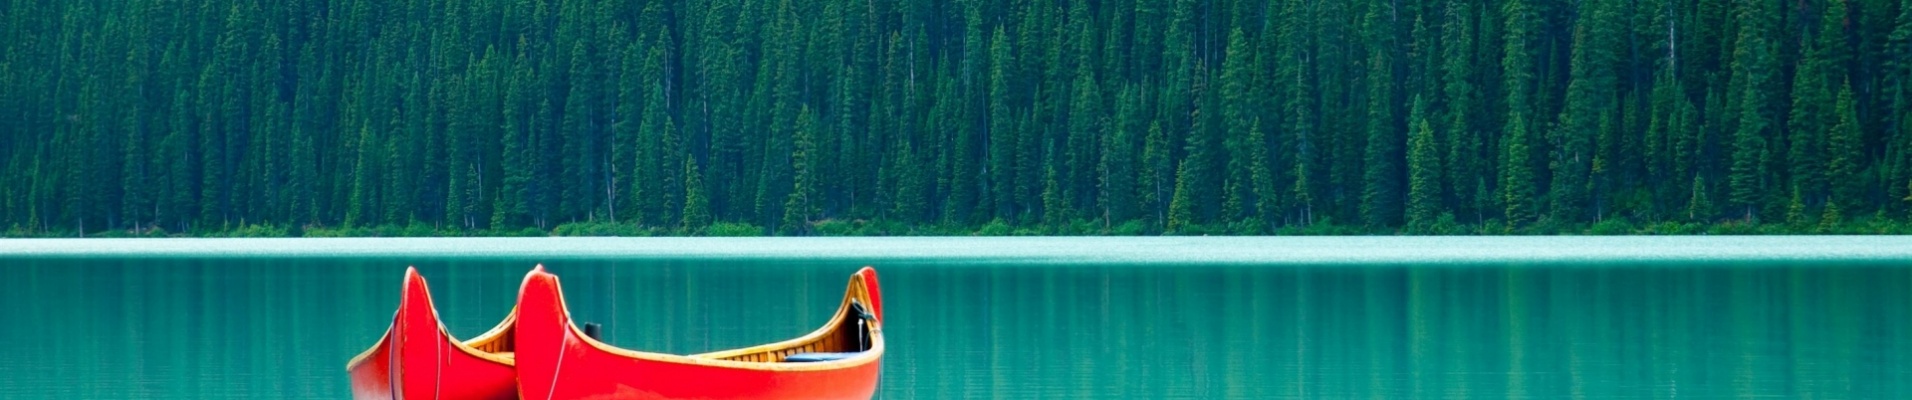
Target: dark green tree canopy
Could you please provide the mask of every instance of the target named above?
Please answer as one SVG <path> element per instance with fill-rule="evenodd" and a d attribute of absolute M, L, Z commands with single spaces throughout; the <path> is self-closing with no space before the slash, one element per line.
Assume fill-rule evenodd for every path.
<path fill-rule="evenodd" d="M 81 235 L 105 231 L 213 234 L 252 225 L 308 230 L 413 225 L 454 233 L 553 231 L 566 224 L 614 225 L 649 234 L 698 234 L 711 224 L 749 225 L 765 233 L 831 234 L 847 223 L 877 234 L 966 233 L 992 221 L 1046 233 L 1268 233 L 1332 223 L 1380 233 L 1447 220 L 1489 232 L 1571 229 L 1615 218 L 1640 224 L 1786 221 L 1793 227 L 1830 226 L 1857 219 L 1905 220 L 1912 196 L 1912 8 L 1904 0 L 1758 1 L 1694 0 L 1268 0 L 754 1 L 728 0 L 130 0 L 0 2 L 0 228 L 12 235 Z"/>

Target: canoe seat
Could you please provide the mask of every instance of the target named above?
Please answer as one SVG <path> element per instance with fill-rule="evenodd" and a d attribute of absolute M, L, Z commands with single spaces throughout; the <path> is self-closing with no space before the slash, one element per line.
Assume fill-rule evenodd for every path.
<path fill-rule="evenodd" d="M 850 358 L 860 354 L 860 352 L 814 352 L 810 353 L 803 353 L 793 354 L 784 359 L 783 362 L 798 363 L 835 361 Z"/>

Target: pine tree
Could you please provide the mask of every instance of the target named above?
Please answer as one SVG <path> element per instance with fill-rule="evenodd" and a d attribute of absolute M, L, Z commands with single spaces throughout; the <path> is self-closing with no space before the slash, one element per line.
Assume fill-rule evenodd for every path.
<path fill-rule="evenodd" d="M 490 225 L 495 228 L 517 228 L 527 225 L 531 213 L 532 181 L 535 176 L 535 158 L 529 154 L 538 148 L 529 131 L 532 127 L 528 120 L 524 85 L 528 84 L 528 71 L 520 70 L 507 86 L 503 102 L 503 132 L 501 156 L 503 175 Z"/>
<path fill-rule="evenodd" d="M 369 127 L 361 127 L 358 140 L 359 146 L 353 175 L 355 178 L 348 210 L 344 218 L 344 225 L 349 226 L 364 226 L 375 225 L 379 211 L 372 206 L 377 203 L 378 189 L 377 178 L 381 168 L 378 163 L 382 147 L 371 134 Z"/>
<path fill-rule="evenodd" d="M 1248 216 L 1255 205 L 1253 198 L 1253 183 L 1250 177 L 1251 151 L 1258 145 L 1250 142 L 1250 125 L 1257 96 L 1252 92 L 1254 60 L 1242 31 L 1239 27 L 1229 33 L 1227 51 L 1220 79 L 1223 108 L 1221 117 L 1226 130 L 1224 142 L 1227 157 L 1223 188 L 1224 192 L 1222 219 L 1235 220 Z"/>
<path fill-rule="evenodd" d="M 1209 95 L 1204 81 L 1196 81 L 1191 87 L 1191 95 L 1196 105 L 1187 116 L 1190 123 L 1184 146 L 1185 157 L 1176 178 L 1177 191 L 1181 191 L 1185 180 L 1188 188 L 1187 195 L 1192 218 L 1184 221 L 1189 224 L 1210 224 L 1221 210 L 1223 175 L 1222 145 L 1216 136 L 1221 133 L 1214 126 L 1214 117 L 1207 111 L 1215 109 L 1212 101 L 1215 96 Z M 1198 67 L 1196 76 L 1206 75 L 1200 72 L 1203 68 Z M 1175 207 L 1171 199 L 1171 208 Z"/>
<path fill-rule="evenodd" d="M 1887 158 L 1894 161 L 1883 161 L 1879 167 L 1886 170 L 1885 179 L 1890 182 L 1912 181 L 1912 1 L 1902 0 L 1898 4 L 1899 13 L 1894 21 L 1894 27 L 1889 36 L 1889 50 L 1885 50 L 1883 69 L 1887 87 L 1879 95 L 1887 97 L 1883 102 L 1893 110 L 1897 110 L 1897 115 L 1887 116 L 1887 124 L 1881 129 L 1893 133 L 1893 141 L 1897 143 L 1895 152 L 1888 153 Z M 1903 198 L 1912 199 L 1912 184 L 1905 187 L 1894 184 L 1886 184 L 1886 194 L 1891 198 Z"/>
<path fill-rule="evenodd" d="M 648 86 L 657 84 L 645 74 L 644 61 L 649 61 L 635 42 L 624 49 L 619 58 L 623 61 L 619 74 L 616 98 L 615 121 L 611 127 L 611 148 L 608 167 L 610 173 L 618 178 L 611 182 L 611 196 L 614 200 L 609 217 L 614 221 L 621 219 L 643 224 L 648 201 L 638 196 L 662 194 L 642 188 L 648 184 L 644 179 L 653 177 L 647 170 L 653 167 L 648 161 L 659 154 L 643 152 L 650 144 L 645 142 L 644 128 L 645 110 L 649 97 Z"/>
<path fill-rule="evenodd" d="M 1079 25 L 1074 40 L 1077 46 L 1072 101 L 1068 117 L 1068 133 L 1065 164 L 1068 174 L 1065 178 L 1065 199 L 1072 212 L 1082 212 L 1095 208 L 1099 173 L 1095 168 L 1100 159 L 1101 142 L 1109 135 L 1107 126 L 1110 119 L 1106 114 L 1100 81 L 1095 74 L 1097 63 L 1094 52 L 1100 47 L 1094 43 L 1095 36 L 1090 32 L 1094 27 L 1087 13 L 1087 2 L 1075 2 L 1071 14 L 1077 17 L 1070 23 Z"/>
<path fill-rule="evenodd" d="M 1503 89 L 1508 112 L 1506 116 L 1501 159 L 1502 171 L 1500 175 L 1505 219 L 1510 228 L 1524 225 L 1535 218 L 1536 175 L 1533 169 L 1532 126 L 1535 77 L 1533 61 L 1536 57 L 1533 47 L 1534 35 L 1540 28 L 1537 14 L 1527 0 L 1508 0 L 1504 6 L 1505 26 L 1502 66 L 1504 76 Z"/>
<path fill-rule="evenodd" d="M 1828 133 L 1825 175 L 1831 187 L 1828 205 L 1841 205 L 1846 209 L 1855 209 L 1864 204 L 1866 180 L 1862 174 L 1860 164 L 1864 156 L 1863 141 L 1858 118 L 1855 111 L 1856 101 L 1850 87 L 1841 90 L 1833 110 L 1835 120 Z M 1829 216 L 1835 212 L 1828 211 Z"/>
<path fill-rule="evenodd" d="M 1704 174 L 1695 178 L 1691 186 L 1691 192 L 1688 201 L 1687 213 L 1689 220 L 1701 222 L 1709 222 L 1714 216 L 1714 207 L 1707 193 L 1712 189 L 1706 183 Z"/>
<path fill-rule="evenodd" d="M 1434 222 L 1439 213 L 1441 195 L 1440 191 L 1441 169 L 1434 129 L 1428 121 L 1426 113 L 1426 102 L 1417 96 L 1410 114 L 1415 126 L 1415 130 L 1409 139 L 1408 167 L 1409 171 L 1409 190 L 1407 202 L 1407 226 L 1425 228 Z"/>
<path fill-rule="evenodd" d="M 1684 103 L 1678 98 L 1680 90 L 1676 88 L 1677 82 L 1669 71 L 1656 74 L 1648 110 L 1650 114 L 1648 127 L 1644 134 L 1644 166 L 1645 173 L 1651 183 L 1650 188 L 1657 198 L 1672 198 L 1677 192 L 1670 191 L 1674 186 L 1662 181 L 1663 177 L 1673 174 L 1674 159 L 1680 156 L 1675 151 L 1679 134 L 1678 108 Z M 1667 212 L 1664 200 L 1647 203 L 1653 208 L 1648 215 L 1659 216 Z"/>
<path fill-rule="evenodd" d="M 1017 118 L 1010 107 L 1011 85 L 1008 74 L 1015 63 L 1014 54 L 1009 51 L 1009 41 L 1003 28 L 999 25 L 992 36 L 989 49 L 988 108 L 987 139 L 990 143 L 989 150 L 988 181 L 992 187 L 990 196 L 994 201 L 995 217 L 1014 221 L 1021 212 L 1017 194 L 1017 167 L 1019 139 L 1017 129 Z"/>
<path fill-rule="evenodd" d="M 1166 226 L 1168 232 L 1182 232 L 1192 227 L 1196 223 L 1192 191 L 1198 190 L 1190 186 L 1193 179 L 1189 179 L 1189 169 L 1190 161 L 1184 160 L 1178 170 L 1174 193 L 1173 197 L 1170 202 Z"/>
<path fill-rule="evenodd" d="M 1112 127 L 1113 133 L 1102 140 L 1100 190 L 1103 195 L 1102 212 L 1105 222 L 1112 224 L 1130 220 L 1136 217 L 1138 201 L 1137 175 L 1138 169 L 1136 152 L 1138 140 L 1142 135 L 1142 100 L 1134 86 L 1125 86 L 1118 93 L 1115 121 Z"/>
<path fill-rule="evenodd" d="M 566 220 L 589 219 L 593 216 L 599 194 L 598 184 L 602 179 L 597 170 L 602 158 L 598 155 L 597 105 L 600 100 L 598 92 L 601 84 L 596 67 L 598 62 L 582 41 L 572 46 L 569 65 L 567 96 L 561 106 L 562 124 L 556 138 L 562 147 L 561 166 L 561 180 L 555 182 L 560 188 L 558 217 Z"/>
<path fill-rule="evenodd" d="M 1763 2 L 1743 2 L 1737 13 L 1740 26 L 1735 48 L 1733 73 L 1734 93 L 1738 96 L 1736 128 L 1733 138 L 1729 182 L 1731 191 L 1730 202 L 1743 211 L 1745 218 L 1750 221 L 1756 220 L 1758 208 L 1764 198 L 1766 186 L 1764 166 L 1768 158 L 1767 139 L 1774 124 L 1770 116 L 1770 81 L 1776 73 L 1773 49 L 1769 38 L 1771 11 L 1763 7 Z"/>
<path fill-rule="evenodd" d="M 1405 169 L 1401 162 L 1405 155 L 1404 146 L 1405 138 L 1399 130 L 1395 109 L 1396 103 L 1394 40 L 1392 30 L 1394 21 L 1384 17 L 1382 7 L 1372 7 L 1366 23 L 1372 45 L 1368 62 L 1369 70 L 1367 78 L 1368 97 L 1367 118 L 1367 137 L 1365 153 L 1361 214 L 1368 225 L 1376 227 L 1392 226 L 1400 220 L 1402 211 L 1402 174 Z"/>
<path fill-rule="evenodd" d="M 1315 203 L 1315 195 L 1320 189 L 1315 183 L 1319 172 L 1328 170 L 1317 166 L 1323 161 L 1323 144 L 1330 143 L 1321 128 L 1317 88 L 1314 75 L 1314 46 L 1315 28 L 1306 4 L 1298 0 L 1288 0 L 1280 3 L 1281 10 L 1276 14 L 1284 16 L 1277 32 L 1279 37 L 1276 82 L 1269 82 L 1278 88 L 1287 87 L 1286 94 L 1279 95 L 1281 103 L 1278 113 L 1285 114 L 1287 141 L 1294 154 L 1287 159 L 1292 165 L 1288 174 L 1292 181 L 1289 203 L 1295 206 L 1299 222 L 1311 225 Z"/>
<path fill-rule="evenodd" d="M 151 190 L 151 167 L 147 161 L 151 155 L 142 125 L 139 121 L 140 110 L 136 108 L 122 125 L 126 130 L 127 135 L 123 141 L 121 182 L 122 206 L 121 216 L 130 224 L 135 231 L 139 231 L 145 223 L 151 221 L 150 215 L 154 205 L 154 194 Z M 0 206 L 0 222 L 8 217 L 4 212 L 4 208 Z M 6 172 L 0 172 L 0 184 L 5 184 Z M 0 157 L 9 157 L 4 148 L 0 148 Z M 5 203 L 6 199 L 0 198 L 0 203 Z M 4 163 L 0 163 L 0 168 L 5 168 Z"/>
<path fill-rule="evenodd" d="M 1527 131 L 1525 121 L 1520 119 L 1510 119 L 1508 133 L 1504 139 L 1503 168 L 1501 179 L 1502 194 L 1505 207 L 1504 214 L 1509 228 L 1518 227 L 1534 220 L 1535 215 L 1535 201 L 1534 172 L 1531 159 L 1532 155 L 1529 145 L 1531 134 Z"/>
<path fill-rule="evenodd" d="M 1553 218 L 1565 221 L 1582 220 L 1589 202 L 1597 136 L 1602 122 L 1614 106 L 1616 79 L 1613 75 L 1616 57 L 1613 53 L 1616 46 L 1613 42 L 1618 39 L 1618 16 L 1612 5 L 1616 0 L 1588 0 L 1580 3 L 1582 19 L 1575 29 L 1571 78 L 1558 129 L 1554 129 L 1551 192 Z"/>
<path fill-rule="evenodd" d="M 685 201 L 680 226 L 687 233 L 695 233 L 710 225 L 713 219 L 706 196 L 702 178 L 702 173 L 697 167 L 696 161 L 691 158 L 686 158 L 683 167 L 685 194 Z"/>
<path fill-rule="evenodd" d="M 1482 144 L 1475 127 L 1479 112 L 1473 60 L 1475 56 L 1472 17 L 1473 13 L 1468 1 L 1447 2 L 1443 43 L 1442 68 L 1445 78 L 1442 90 L 1447 106 L 1446 126 L 1448 139 L 1446 159 L 1445 182 L 1448 186 L 1448 194 L 1454 200 L 1452 209 L 1458 214 L 1474 209 L 1479 202 L 1474 196 L 1474 189 L 1483 183 L 1477 175 L 1486 163 L 1481 162 Z"/>
<path fill-rule="evenodd" d="M 170 219 L 174 231 L 185 231 L 198 217 L 198 187 L 202 153 L 198 151 L 197 129 L 192 129 L 195 113 L 189 110 L 191 97 L 188 90 L 177 90 L 173 100 L 173 114 L 168 136 L 160 144 L 160 160 L 166 160 L 165 187 L 161 209 L 155 217 L 163 222 Z M 177 86 L 185 86 L 183 79 Z M 38 174 L 26 174 L 31 177 Z"/>
<path fill-rule="evenodd" d="M 1158 226 L 1165 225 L 1168 219 L 1167 213 L 1174 190 L 1177 186 L 1177 169 L 1169 154 L 1170 150 L 1167 137 L 1159 121 L 1153 121 L 1148 124 L 1147 133 L 1144 139 L 1139 182 L 1141 212 Z M 1147 96 L 1142 96 L 1145 101 Z"/>
<path fill-rule="evenodd" d="M 1790 188 L 1802 208 L 1807 198 L 1819 199 L 1824 180 L 1820 156 L 1824 153 L 1824 135 L 1829 125 L 1822 119 L 1829 114 L 1828 107 L 1832 101 L 1826 80 L 1828 66 L 1823 49 L 1815 48 L 1807 60 L 1803 60 L 1795 74 L 1792 91 L 1793 95 L 1790 113 L 1788 120 L 1787 163 L 1790 167 Z"/>
<path fill-rule="evenodd" d="M 1795 185 L 1787 208 L 1786 223 L 1795 226 L 1803 226 L 1809 222 L 1806 208 L 1803 197 L 1802 189 Z"/>
<path fill-rule="evenodd" d="M 630 184 L 637 204 L 635 220 L 640 224 L 650 226 L 668 226 L 679 220 L 673 216 L 681 210 L 677 203 L 685 191 L 678 184 L 684 176 L 681 172 L 681 159 L 686 157 L 685 150 L 681 145 L 668 110 L 671 106 L 666 92 L 668 85 L 663 74 L 664 51 L 661 45 L 654 42 L 647 52 L 646 60 L 640 67 L 638 78 L 643 84 L 646 95 L 642 105 L 642 115 L 637 134 L 637 148 L 632 152 L 639 157 L 633 174 L 637 179 Z M 668 33 L 660 32 L 657 37 L 668 37 Z"/>
<path fill-rule="evenodd" d="M 1673 113 L 1673 134 L 1677 137 L 1669 140 L 1673 142 L 1672 159 L 1672 174 L 1682 181 L 1671 185 L 1676 189 L 1671 193 L 1683 197 L 1688 197 L 1693 190 L 1692 185 L 1694 178 L 1704 173 L 1701 161 L 1703 147 L 1708 141 L 1707 128 L 1701 120 L 1699 106 L 1688 100 L 1680 98 Z"/>
<path fill-rule="evenodd" d="M 820 199 L 817 188 L 821 182 L 817 180 L 813 157 L 816 152 L 816 132 L 819 126 L 815 113 L 807 107 L 803 107 L 794 127 L 793 151 L 790 156 L 793 177 L 791 190 L 787 194 L 783 209 L 782 228 L 785 233 L 807 233 L 812 218 L 817 214 L 816 200 Z"/>
<path fill-rule="evenodd" d="M 1272 159 L 1271 152 L 1267 145 L 1268 141 L 1260 119 L 1256 119 L 1250 125 L 1248 141 L 1248 155 L 1251 159 L 1247 166 L 1252 183 L 1255 202 L 1255 216 L 1247 219 L 1251 221 L 1259 219 L 1263 224 L 1263 228 L 1271 226 L 1281 215 L 1280 191 L 1276 181 L 1276 161 Z"/>

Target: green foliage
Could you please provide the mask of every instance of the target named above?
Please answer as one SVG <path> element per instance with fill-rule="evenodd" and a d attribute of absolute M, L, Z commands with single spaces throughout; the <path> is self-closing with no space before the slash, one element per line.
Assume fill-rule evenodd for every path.
<path fill-rule="evenodd" d="M 857 226 L 849 221 L 833 219 L 828 220 L 818 221 L 813 224 L 812 231 L 815 235 L 822 236 L 852 236 Z"/>
<path fill-rule="evenodd" d="M 703 232 L 705 236 L 720 237 L 742 237 L 765 236 L 765 232 L 764 228 L 746 223 L 718 222 L 710 225 Z"/>
<path fill-rule="evenodd" d="M 1691 196 L 1688 200 L 1687 219 L 1696 222 L 1710 222 L 1716 213 L 1711 197 L 1707 194 L 1714 190 L 1706 184 L 1704 177 L 1699 177 L 1691 186 Z"/>
<path fill-rule="evenodd" d="M 1830 128 L 1826 146 L 1827 160 L 1825 172 L 1830 188 L 1830 199 L 1825 203 L 1848 208 L 1853 208 L 1865 203 L 1866 180 L 1861 171 L 1861 161 L 1865 156 L 1862 134 L 1859 130 L 1860 123 L 1855 111 L 1856 106 L 1853 94 L 1849 88 L 1841 90 L 1836 104 L 1833 109 L 1835 121 Z"/>
<path fill-rule="evenodd" d="M 1014 228 L 1002 219 L 998 218 L 993 220 L 979 228 L 974 235 L 977 236 L 1009 236 L 1013 234 Z"/>
<path fill-rule="evenodd" d="M 1635 228 L 1626 218 L 1610 218 L 1601 221 L 1594 224 L 1587 230 L 1587 234 L 1594 235 L 1624 235 L 1635 234 Z"/>
<path fill-rule="evenodd" d="M 286 227 L 281 226 L 277 226 L 254 224 L 248 224 L 232 229 L 224 230 L 218 235 L 219 237 L 240 238 L 263 238 L 286 237 L 290 236 Z"/>
<path fill-rule="evenodd" d="M 1730 170 L 1727 181 L 1730 190 L 1729 203 L 1742 212 L 1746 221 L 1757 221 L 1757 212 L 1767 188 L 1766 164 L 1769 156 L 1768 140 L 1775 128 L 1772 112 L 1773 80 L 1779 73 L 1771 34 L 1774 15 L 1765 2 L 1754 1 L 1741 4 L 1735 14 L 1739 30 L 1733 54 L 1732 85 L 1728 94 L 1739 99 L 1731 105 L 1739 111 L 1732 123 L 1737 129 L 1732 132 Z"/>
<path fill-rule="evenodd" d="M 1412 115 L 1414 130 L 1409 138 L 1409 153 L 1408 157 L 1409 187 L 1407 210 L 1407 226 L 1414 226 L 1432 224 L 1440 207 L 1441 196 L 1440 189 L 1440 175 L 1441 169 L 1437 153 L 1435 132 L 1425 115 L 1426 102 L 1417 97 Z"/>
<path fill-rule="evenodd" d="M 1167 230 L 1172 231 L 1180 231 L 1196 224 L 1192 194 L 1196 189 L 1191 187 L 1192 179 L 1187 179 L 1189 166 L 1185 162 L 1179 170 L 1177 184 L 1174 190 L 1174 195 L 1169 205 L 1168 217 L 1166 222 Z"/>
<path fill-rule="evenodd" d="M 635 224 L 604 221 L 585 221 L 560 224 L 550 232 L 551 236 L 588 237 L 635 237 L 656 236 L 661 232 L 641 227 Z"/>
<path fill-rule="evenodd" d="M 201 0 L 186 8 L 140 2 L 43 1 L 1 7 L 0 73 L 0 222 L 9 236 L 218 236 L 615 235 L 710 234 L 715 221 L 746 223 L 785 235 L 1562 233 L 1631 231 L 1650 234 L 1754 231 L 1890 232 L 1912 207 L 1912 9 L 1899 0 L 1782 3 L 1715 0 L 1513 0 L 1391 3 L 1324 1 L 957 2 L 952 4 L 819 1 L 332 1 L 254 2 Z"/>
<path fill-rule="evenodd" d="M 1136 236 L 1147 235 L 1151 233 L 1148 223 L 1141 220 L 1128 220 L 1115 225 L 1108 230 L 1107 234 L 1111 236 Z"/>

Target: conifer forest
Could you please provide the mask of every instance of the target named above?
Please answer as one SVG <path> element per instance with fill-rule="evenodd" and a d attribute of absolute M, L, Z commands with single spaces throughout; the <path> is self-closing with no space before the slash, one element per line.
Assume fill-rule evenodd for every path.
<path fill-rule="evenodd" d="M 188 235 L 613 234 L 625 235 L 1507 233 L 1908 232 L 1912 185 L 1912 0 L 0 0 L 0 230 L 4 236 Z"/>

